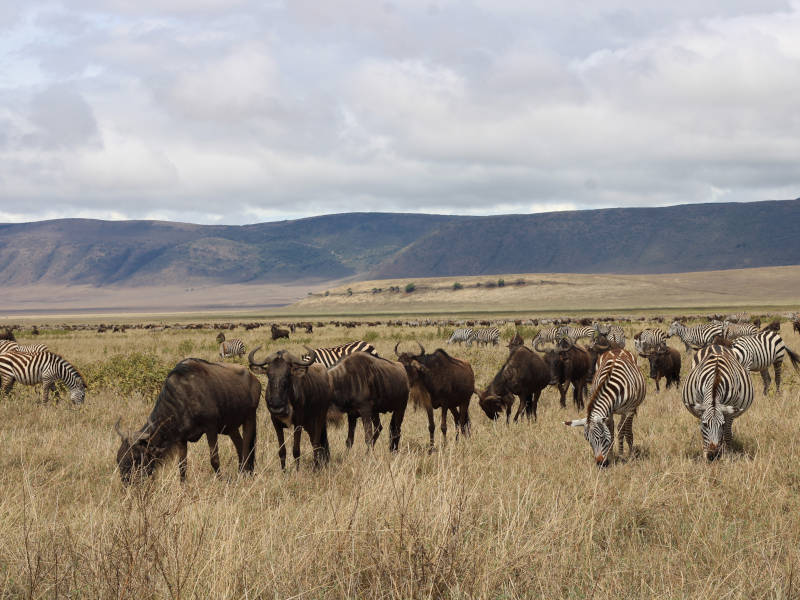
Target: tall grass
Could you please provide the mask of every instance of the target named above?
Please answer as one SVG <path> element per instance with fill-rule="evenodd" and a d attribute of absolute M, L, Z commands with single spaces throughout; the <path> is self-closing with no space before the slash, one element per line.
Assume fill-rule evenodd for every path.
<path fill-rule="evenodd" d="M 428 455 L 426 416 L 408 407 L 399 453 L 391 455 L 385 431 L 374 450 L 367 451 L 359 434 L 351 451 L 344 450 L 344 429 L 331 430 L 332 464 L 312 472 L 310 448 L 304 438 L 300 471 L 280 472 L 275 439 L 264 408 L 260 408 L 256 471 L 253 477 L 238 476 L 233 445 L 221 437 L 222 476 L 213 477 L 205 441 L 190 445 L 187 483 L 180 485 L 176 464 L 168 462 L 148 483 L 123 489 L 114 467 L 119 440 L 111 429 L 119 417 L 128 428 L 142 425 L 158 390 L 151 384 L 189 350 L 199 357 L 215 359 L 214 333 L 207 331 L 130 332 L 122 334 L 81 333 L 42 339 L 84 371 L 93 383 L 84 408 L 36 404 L 37 392 L 21 387 L 0 401 L 0 591 L 1 597 L 172 598 L 527 598 L 537 597 L 796 598 L 800 557 L 800 466 L 798 376 L 789 370 L 781 394 L 757 395 L 752 408 L 733 425 L 738 451 L 710 465 L 703 459 L 697 421 L 681 406 L 679 391 L 655 393 L 652 383 L 634 424 L 637 458 L 620 457 L 609 469 L 597 470 L 581 431 L 564 427 L 562 419 L 578 414 L 573 407 L 559 409 L 555 392 L 545 391 L 536 423 L 493 424 L 472 404 L 472 437 L 450 442 Z M 418 339 L 430 350 L 444 343 L 434 327 L 415 330 L 324 327 L 315 331 L 310 343 L 325 347 L 376 332 L 373 342 L 382 354 L 390 357 L 396 339 Z M 472 363 L 479 388 L 489 382 L 508 352 L 502 347 L 448 349 Z M 268 352 L 278 347 L 264 330 L 236 333 L 251 348 L 264 343 Z M 783 331 L 789 347 L 800 348 L 800 337 Z M 287 347 L 301 351 L 294 339 Z"/>

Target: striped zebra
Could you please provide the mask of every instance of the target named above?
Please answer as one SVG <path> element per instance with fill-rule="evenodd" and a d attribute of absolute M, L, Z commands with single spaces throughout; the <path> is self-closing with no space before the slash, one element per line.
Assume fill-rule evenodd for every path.
<path fill-rule="evenodd" d="M 85 398 L 86 386 L 84 378 L 75 367 L 62 357 L 50 352 L 44 352 L 33 354 L 17 352 L 11 352 L 0 355 L 0 390 L 4 393 L 10 392 L 15 382 L 25 385 L 31 385 L 42 384 L 42 402 L 47 403 L 50 389 L 54 389 L 55 381 L 63 381 L 69 390 L 71 399 L 74 404 L 82 404 Z M 58 402 L 58 394 L 55 401 Z"/>
<path fill-rule="evenodd" d="M 15 351 L 17 347 L 17 343 L 14 341 L 4 340 L 0 340 L 0 354 L 3 354 L 7 352 Z"/>
<path fill-rule="evenodd" d="M 474 329 L 467 343 L 468 346 L 471 346 L 472 342 L 476 342 L 481 345 L 487 345 L 491 343 L 493 345 L 498 345 L 500 333 L 498 328 L 494 327 L 488 327 L 490 328 Z"/>
<path fill-rule="evenodd" d="M 723 324 L 723 338 L 729 340 L 734 340 L 739 337 L 746 336 L 751 336 L 758 333 L 758 329 L 753 323 L 739 323 L 726 320 Z"/>
<path fill-rule="evenodd" d="M 219 344 L 220 342 L 219 352 L 220 358 L 223 359 L 230 356 L 243 356 L 245 353 L 245 346 L 241 339 L 236 339 L 226 340 L 224 333 L 219 333 L 216 339 Z"/>
<path fill-rule="evenodd" d="M 626 343 L 626 335 L 624 329 L 618 325 L 602 325 L 598 323 L 593 323 L 593 338 L 596 336 L 604 335 L 610 344 L 619 348 L 624 348 Z"/>
<path fill-rule="evenodd" d="M 532 347 L 538 352 L 543 352 L 542 348 L 538 347 L 542 344 L 549 343 L 554 343 L 560 340 L 562 336 L 560 334 L 561 326 L 551 326 L 540 330 L 532 340 Z"/>
<path fill-rule="evenodd" d="M 328 369 L 335 365 L 339 360 L 356 352 L 365 352 L 379 358 L 378 353 L 374 346 L 364 341 L 353 341 L 345 344 L 333 347 L 312 349 L 306 346 L 308 352 L 302 356 L 302 361 L 308 361 L 313 355 L 316 362 L 320 363 Z"/>
<path fill-rule="evenodd" d="M 454 330 L 447 342 L 447 344 L 456 343 L 461 343 L 465 342 L 469 343 L 472 335 L 473 329 L 471 328 L 459 328 Z"/>
<path fill-rule="evenodd" d="M 633 436 L 632 423 L 638 407 L 644 400 L 646 391 L 645 379 L 639 369 L 633 354 L 623 349 L 612 349 L 600 355 L 591 387 L 592 392 L 588 404 L 586 418 L 564 422 L 571 427 L 584 426 L 584 436 L 591 445 L 598 466 L 607 466 L 613 445 L 614 431 L 613 414 L 620 414 L 621 418 L 617 431 L 619 438 L 619 453 L 623 454 L 624 440 L 628 441 L 629 454 L 633 452 Z"/>
<path fill-rule="evenodd" d="M 559 339 L 565 337 L 569 338 L 571 341 L 576 342 L 580 339 L 585 338 L 593 338 L 596 332 L 595 327 L 585 326 L 575 326 L 565 325 L 558 328 L 558 333 Z"/>
<path fill-rule="evenodd" d="M 752 336 L 740 337 L 734 341 L 731 349 L 743 366 L 748 370 L 760 372 L 764 385 L 764 394 L 767 393 L 771 381 L 768 369 L 772 365 L 775 375 L 776 393 L 780 391 L 782 363 L 785 355 L 788 355 L 796 371 L 800 362 L 800 356 L 786 347 L 779 333 L 771 330 L 766 330 Z"/>
<path fill-rule="evenodd" d="M 668 336 L 661 328 L 647 328 L 634 335 L 634 346 L 638 354 L 646 355 L 667 342 Z"/>
<path fill-rule="evenodd" d="M 687 354 L 692 347 L 701 347 L 709 345 L 717 335 L 722 335 L 723 331 L 723 326 L 721 322 L 717 321 L 697 325 L 688 328 L 678 321 L 674 321 L 671 325 L 668 331 L 668 338 L 677 335 L 685 345 Z"/>
<path fill-rule="evenodd" d="M 44 344 L 33 344 L 23 345 L 17 344 L 16 351 L 31 354 L 49 351 L 48 347 Z"/>
<path fill-rule="evenodd" d="M 711 346 L 704 349 L 703 358 L 693 367 L 688 376 L 682 394 L 682 400 L 687 410 L 699 419 L 704 452 L 708 460 L 716 458 L 723 449 L 730 446 L 732 435 L 732 422 L 749 408 L 753 399 L 753 386 L 749 375 L 733 352 L 722 346 Z"/>

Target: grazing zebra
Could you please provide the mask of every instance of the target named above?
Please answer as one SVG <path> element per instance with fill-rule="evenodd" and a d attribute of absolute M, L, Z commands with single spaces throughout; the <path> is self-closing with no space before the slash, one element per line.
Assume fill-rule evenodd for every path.
<path fill-rule="evenodd" d="M 487 344 L 498 345 L 500 333 L 498 328 L 494 327 L 488 327 L 490 328 L 478 329 L 474 329 L 467 343 L 470 347 L 473 341 L 474 341 L 482 345 L 489 345 Z"/>
<path fill-rule="evenodd" d="M 469 343 L 472 335 L 473 329 L 471 328 L 459 328 L 454 330 L 447 342 L 447 344 L 455 343 L 459 343 L 465 342 Z"/>
<path fill-rule="evenodd" d="M 545 343 L 554 343 L 560 340 L 564 336 L 560 336 L 561 326 L 552 326 L 550 327 L 541 329 L 532 340 L 532 347 L 538 352 L 544 352 L 539 346 Z"/>
<path fill-rule="evenodd" d="M 758 329 L 753 323 L 737 323 L 727 320 L 723 324 L 723 337 L 729 340 L 733 340 L 739 337 L 746 336 L 751 336 L 758 333 Z"/>
<path fill-rule="evenodd" d="M 668 336 L 661 328 L 648 328 L 634 335 L 634 347 L 639 354 L 645 355 L 664 344 L 665 346 L 666 344 Z"/>
<path fill-rule="evenodd" d="M 796 371 L 800 362 L 800 356 L 786 347 L 779 333 L 770 330 L 766 330 L 752 336 L 740 337 L 734 341 L 731 349 L 743 366 L 751 371 L 756 371 L 760 372 L 764 385 L 764 394 L 767 393 L 771 381 L 768 370 L 771 364 L 775 374 L 776 392 L 780 392 L 782 361 L 787 353 Z"/>
<path fill-rule="evenodd" d="M 59 355 L 49 352 L 43 352 L 34 354 L 15 352 L 11 352 L 0 355 L 0 391 L 8 394 L 16 381 L 24 385 L 35 385 L 42 382 L 42 402 L 47 403 L 50 389 L 54 389 L 55 381 L 63 381 L 70 392 L 70 398 L 74 404 L 80 404 L 85 400 L 86 384 L 84 378 L 75 367 Z M 56 393 L 56 403 L 58 398 Z"/>
<path fill-rule="evenodd" d="M 243 356 L 245 353 L 245 346 L 241 339 L 232 339 L 226 341 L 224 333 L 218 333 L 216 340 L 220 344 L 219 351 L 220 358 L 223 359 L 230 356 Z"/>
<path fill-rule="evenodd" d="M 571 341 L 575 342 L 579 339 L 584 338 L 591 338 L 595 335 L 596 331 L 593 327 L 585 326 L 575 326 L 565 325 L 558 328 L 558 334 L 559 338 L 564 337 L 568 337 Z"/>
<path fill-rule="evenodd" d="M 374 346 L 364 341 L 353 341 L 345 344 L 333 347 L 312 349 L 306 346 L 308 352 L 302 356 L 301 360 L 305 362 L 314 356 L 315 362 L 319 362 L 327 369 L 331 368 L 335 364 L 344 357 L 356 352 L 365 352 L 379 358 L 379 356 Z"/>
<path fill-rule="evenodd" d="M 699 420 L 704 452 L 709 461 L 717 457 L 724 447 L 730 447 L 732 436 L 732 422 L 749 408 L 753 399 L 753 391 L 752 382 L 747 372 L 733 352 L 722 346 L 711 346 L 704 349 L 704 356 L 692 369 L 687 378 L 682 394 L 682 399 L 685 406 Z"/>
<path fill-rule="evenodd" d="M 624 440 L 628 440 L 629 454 L 633 452 L 633 436 L 632 423 L 638 407 L 644 399 L 646 391 L 645 379 L 639 369 L 633 354 L 623 349 L 612 349 L 600 355 L 591 387 L 592 391 L 588 405 L 586 418 L 570 421 L 564 421 L 566 425 L 575 427 L 584 426 L 584 436 L 591 445 L 598 466 L 604 466 L 608 464 L 614 436 L 613 415 L 620 414 L 621 418 L 617 432 L 619 439 L 619 453 L 623 454 Z"/>
<path fill-rule="evenodd" d="M 678 321 L 674 321 L 671 325 L 668 331 L 668 338 L 676 335 L 684 342 L 687 354 L 692 347 L 701 347 L 709 345 L 717 335 L 722 335 L 723 331 L 723 325 L 718 321 L 687 327 Z"/>
<path fill-rule="evenodd" d="M 602 325 L 598 323 L 594 323 L 592 327 L 593 328 L 592 337 L 603 335 L 605 336 L 610 344 L 619 348 L 624 348 L 626 343 L 626 335 L 624 329 L 618 325 Z"/>

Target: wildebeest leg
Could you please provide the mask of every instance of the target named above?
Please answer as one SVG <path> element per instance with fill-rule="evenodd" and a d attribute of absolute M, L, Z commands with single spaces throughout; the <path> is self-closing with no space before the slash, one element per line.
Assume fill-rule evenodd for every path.
<path fill-rule="evenodd" d="M 457 416 L 460 432 L 466 437 L 470 435 L 470 425 L 468 409 L 469 399 L 458 408 L 457 414 L 451 407 L 451 411 L 455 417 Z M 457 440 L 458 438 L 458 429 L 457 431 Z"/>
<path fill-rule="evenodd" d="M 328 458 L 324 443 L 327 442 L 327 437 L 323 442 L 323 437 L 326 433 L 325 422 L 326 416 L 324 412 L 321 416 L 318 416 L 312 424 L 312 430 L 308 432 L 310 440 L 312 445 L 314 458 L 314 469 L 319 468 Z"/>
<path fill-rule="evenodd" d="M 348 413 L 347 417 L 348 419 L 348 433 L 346 441 L 346 447 L 347 449 L 351 448 L 353 444 L 358 415 L 353 413 Z"/>
<path fill-rule="evenodd" d="M 432 406 L 427 406 L 425 407 L 428 419 L 429 441 L 429 451 L 433 451 L 434 445 L 435 424 L 434 417 L 434 412 Z"/>
<path fill-rule="evenodd" d="M 447 437 L 446 439 L 447 427 L 447 413 L 448 409 L 446 407 L 442 407 L 441 412 L 441 422 L 440 427 L 442 434 L 442 441 L 443 445 L 446 445 Z"/>
<path fill-rule="evenodd" d="M 286 451 L 285 442 L 284 432 L 283 430 L 285 426 L 282 422 L 272 417 L 272 422 L 275 430 L 279 445 L 278 452 L 282 470 L 285 470 Z"/>
<path fill-rule="evenodd" d="M 655 377 L 655 383 L 656 391 L 658 392 L 660 391 L 659 386 L 660 374 Z"/>
<path fill-rule="evenodd" d="M 296 469 L 299 470 L 300 447 L 302 431 L 302 426 L 295 426 L 293 429 L 293 443 L 292 452 L 295 464 Z"/>
<path fill-rule="evenodd" d="M 584 379 L 577 382 L 573 382 L 573 397 L 574 403 L 577 409 L 580 410 L 584 408 L 583 394 L 585 383 Z"/>
<path fill-rule="evenodd" d="M 184 482 L 186 478 L 187 462 L 187 440 L 181 440 L 177 442 L 178 454 L 178 464 L 180 475 L 181 482 Z"/>
<path fill-rule="evenodd" d="M 365 411 L 361 415 L 362 424 L 364 429 L 365 442 L 370 449 L 375 442 L 374 436 L 373 423 L 371 414 Z"/>
<path fill-rule="evenodd" d="M 374 432 L 372 442 L 373 446 L 378 439 L 382 429 L 382 425 L 381 425 L 379 413 L 376 412 L 372 414 L 372 421 Z"/>
<path fill-rule="evenodd" d="M 557 387 L 559 391 L 560 395 L 560 404 L 562 408 L 566 408 L 566 394 L 570 384 L 568 381 L 563 384 L 558 384 Z"/>
<path fill-rule="evenodd" d="M 529 394 L 524 397 L 524 401 L 527 419 L 530 420 L 531 416 L 537 421 L 538 396 L 538 392 L 533 394 Z"/>
<path fill-rule="evenodd" d="M 780 391 L 781 380 L 782 362 L 777 362 L 773 364 L 774 374 L 775 372 L 776 394 Z"/>
<path fill-rule="evenodd" d="M 404 416 L 405 407 L 401 407 L 393 412 L 390 422 L 390 451 L 394 452 L 398 451 L 401 432 L 401 427 Z"/>
<path fill-rule="evenodd" d="M 765 370 L 760 371 L 761 376 L 764 383 L 764 388 L 763 392 L 766 396 L 769 386 L 771 382 L 771 378 L 768 371 L 768 368 L 763 369 Z"/>
<path fill-rule="evenodd" d="M 207 431 L 206 436 L 210 451 L 210 460 L 212 468 L 217 475 L 219 471 L 220 465 L 218 450 L 218 433 L 213 431 Z"/>
<path fill-rule="evenodd" d="M 255 451 L 257 432 L 257 420 L 256 413 L 254 410 L 251 416 L 243 422 L 242 430 L 243 436 L 239 435 L 238 427 L 234 431 L 236 435 L 230 434 L 235 446 L 238 439 L 242 449 L 239 458 L 239 465 L 240 471 L 246 471 L 250 473 L 254 472 L 255 460 Z"/>

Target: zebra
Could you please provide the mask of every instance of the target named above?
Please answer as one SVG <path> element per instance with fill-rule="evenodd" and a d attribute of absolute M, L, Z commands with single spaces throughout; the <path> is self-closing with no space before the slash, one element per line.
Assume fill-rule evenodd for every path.
<path fill-rule="evenodd" d="M 568 337 L 571 341 L 575 342 L 579 339 L 584 338 L 593 338 L 596 332 L 595 327 L 583 326 L 575 326 L 565 325 L 558 328 L 558 334 L 559 338 Z"/>
<path fill-rule="evenodd" d="M 49 351 L 48 347 L 44 344 L 35 344 L 23 345 L 17 344 L 15 351 L 19 352 L 32 354 L 36 353 L 45 352 Z"/>
<path fill-rule="evenodd" d="M 0 340 L 0 354 L 3 354 L 7 352 L 16 351 L 17 347 L 17 343 L 14 341 L 4 340 Z"/>
<path fill-rule="evenodd" d="M 494 327 L 488 327 L 490 328 L 478 329 L 474 329 L 471 334 L 467 342 L 470 347 L 473 341 L 483 345 L 487 345 L 490 343 L 493 345 L 498 345 L 500 333 L 498 328 Z"/>
<path fill-rule="evenodd" d="M 613 420 L 614 413 L 622 415 L 617 431 L 619 438 L 619 453 L 623 454 L 624 440 L 628 441 L 629 454 L 633 453 L 633 436 L 632 423 L 638 407 L 644 400 L 646 391 L 646 383 L 633 354 L 625 349 L 612 349 L 600 355 L 591 386 L 592 391 L 588 404 L 586 418 L 564 422 L 571 427 L 584 426 L 584 436 L 591 445 L 597 466 L 607 466 L 612 448 L 614 435 Z"/>
<path fill-rule="evenodd" d="M 42 403 L 47 403 L 50 389 L 54 389 L 55 381 L 63 381 L 69 390 L 71 399 L 74 404 L 82 404 L 85 398 L 86 388 L 85 380 L 78 370 L 61 356 L 51 352 L 44 352 L 33 354 L 17 352 L 11 352 L 0 355 L 0 392 L 9 393 L 16 381 L 24 385 L 35 385 L 42 382 Z M 56 392 L 56 403 L 59 397 Z"/>
<path fill-rule="evenodd" d="M 626 343 L 626 335 L 624 329 L 618 325 L 610 325 L 606 326 L 595 322 L 592 326 L 593 330 L 593 334 L 592 337 L 603 335 L 605 336 L 610 344 L 619 348 L 624 348 Z"/>
<path fill-rule="evenodd" d="M 532 347 L 538 352 L 544 352 L 539 346 L 545 343 L 554 343 L 560 340 L 562 336 L 560 335 L 561 327 L 559 326 L 553 326 L 541 329 L 532 340 Z"/>
<path fill-rule="evenodd" d="M 744 311 L 740 313 L 736 313 L 728 316 L 726 320 L 732 323 L 746 323 L 750 321 L 750 315 Z"/>
<path fill-rule="evenodd" d="M 241 339 L 232 339 L 226 341 L 224 333 L 220 332 L 217 336 L 216 341 L 220 343 L 219 352 L 220 358 L 224 360 L 227 356 L 243 356 L 245 353 L 245 346 Z"/>
<path fill-rule="evenodd" d="M 678 321 L 674 321 L 671 325 L 667 334 L 669 338 L 676 335 L 682 340 L 685 345 L 687 354 L 692 347 L 702 347 L 710 344 L 716 335 L 722 335 L 723 329 L 722 323 L 718 321 L 687 327 Z"/>
<path fill-rule="evenodd" d="M 730 447 L 732 436 L 732 422 L 749 408 L 753 399 L 753 385 L 748 373 L 732 351 L 722 346 L 710 346 L 703 350 L 703 358 L 694 365 L 687 378 L 682 394 L 682 401 L 691 414 L 700 420 L 700 429 L 703 442 L 703 450 L 708 460 L 712 460 L 718 456 L 722 449 Z"/>
<path fill-rule="evenodd" d="M 634 335 L 634 346 L 637 352 L 642 355 L 646 355 L 654 349 L 666 344 L 668 336 L 661 328 L 647 328 Z"/>
<path fill-rule="evenodd" d="M 447 344 L 456 343 L 469 342 L 472 335 L 473 329 L 471 328 L 459 328 L 454 330 L 447 342 Z"/>
<path fill-rule="evenodd" d="M 306 346 L 308 352 L 302 356 L 302 361 L 308 361 L 313 355 L 316 362 L 321 363 L 326 369 L 330 368 L 343 358 L 355 352 L 365 352 L 379 358 L 378 353 L 374 346 L 364 341 L 353 341 L 345 344 L 333 347 L 312 349 Z"/>
<path fill-rule="evenodd" d="M 740 337 L 734 341 L 731 349 L 743 366 L 751 371 L 756 371 L 760 372 L 764 385 L 764 394 L 767 393 L 771 381 L 768 369 L 772 364 L 775 375 L 776 393 L 780 391 L 782 363 L 784 355 L 788 354 L 793 366 L 797 371 L 800 363 L 800 356 L 786 347 L 779 333 L 771 330 L 766 330 L 752 336 Z"/>
<path fill-rule="evenodd" d="M 746 336 L 751 336 L 758 333 L 758 328 L 753 324 L 748 322 L 742 323 L 737 323 L 727 319 L 723 324 L 723 335 L 724 339 L 733 340 L 739 337 Z"/>

